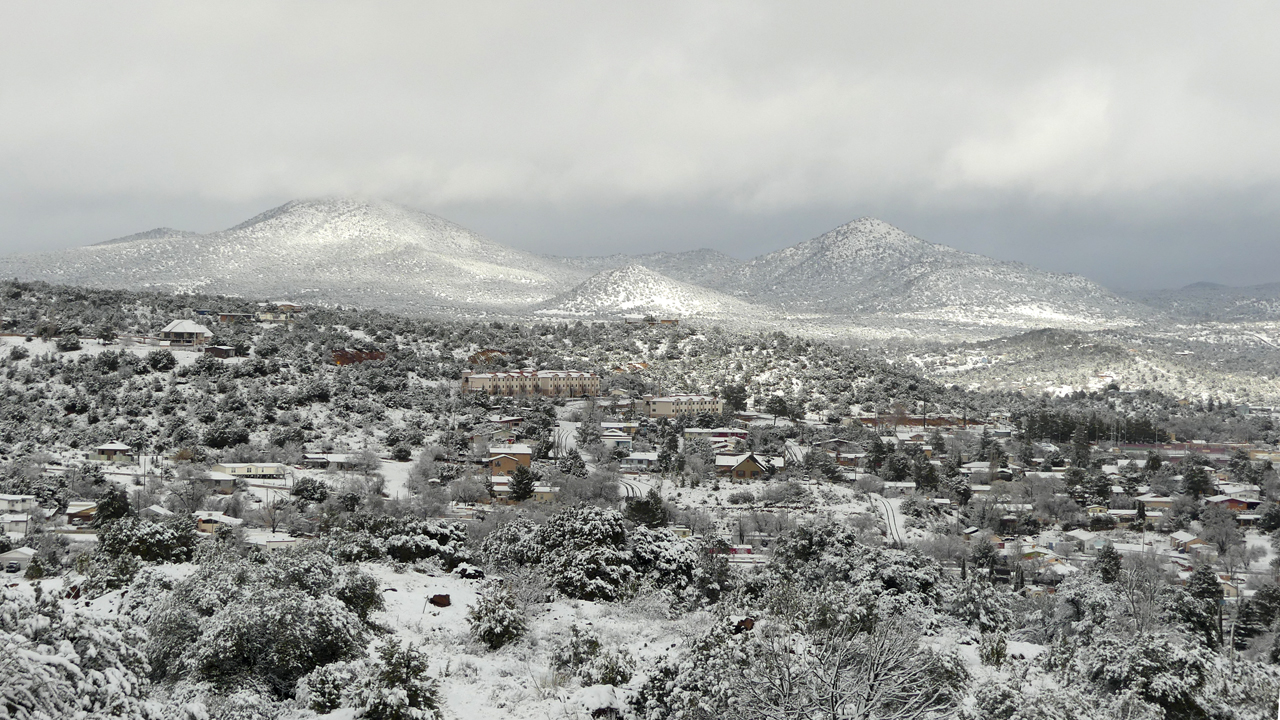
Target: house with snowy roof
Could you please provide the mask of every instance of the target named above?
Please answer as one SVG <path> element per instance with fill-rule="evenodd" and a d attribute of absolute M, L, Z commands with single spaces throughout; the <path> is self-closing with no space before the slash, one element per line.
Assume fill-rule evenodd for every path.
<path fill-rule="evenodd" d="M 1170 534 L 1170 545 L 1175 549 L 1189 554 L 1193 552 L 1197 546 L 1203 546 L 1207 544 L 1204 540 L 1189 532 L 1185 531 L 1178 531 Z"/>
<path fill-rule="evenodd" d="M 0 512 L 5 513 L 29 513 L 34 511 L 37 503 L 35 495 L 0 494 Z"/>
<path fill-rule="evenodd" d="M 28 514 L 23 513 L 17 513 L 13 514 L 0 514 L 0 534 L 19 536 L 27 534 L 30 519 Z"/>
<path fill-rule="evenodd" d="M 256 479 L 283 479 L 286 474 L 286 466 L 281 463 L 220 463 L 212 466 L 211 471 L 228 475 L 233 478 Z"/>
<path fill-rule="evenodd" d="M 171 347 L 192 346 L 204 345 L 213 337 L 213 333 L 204 326 L 189 320 L 173 320 L 160 331 L 160 341 L 167 341 Z"/>
<path fill-rule="evenodd" d="M 130 463 L 134 461 L 133 449 L 128 445 L 116 440 L 94 447 L 94 449 L 86 455 L 88 460 L 104 462 Z"/>
<path fill-rule="evenodd" d="M 18 547 L 0 554 L 0 570 L 8 573 L 12 564 L 14 574 L 24 573 L 37 551 L 33 548 L 25 547 Z"/>
<path fill-rule="evenodd" d="M 487 461 L 490 476 L 512 476 L 518 467 L 530 467 L 532 462 L 532 449 L 527 445 L 519 444 L 493 446 L 489 450 L 489 457 Z"/>
<path fill-rule="evenodd" d="M 765 477 L 771 472 L 781 469 L 785 466 L 784 458 L 760 456 L 753 453 L 748 453 L 739 455 L 716 455 L 716 473 L 742 480 L 753 480 Z"/>
<path fill-rule="evenodd" d="M 659 452 L 633 452 L 619 461 L 620 471 L 627 473 L 637 473 L 648 472 L 657 466 Z"/>
<path fill-rule="evenodd" d="M 93 521 L 97 510 L 97 503 L 92 501 L 74 501 L 69 503 L 66 509 L 60 517 L 61 523 L 78 526 L 87 524 Z"/>
<path fill-rule="evenodd" d="M 215 533 L 220 526 L 235 527 L 243 525 L 243 520 L 225 514 L 219 511 L 196 511 L 191 514 L 196 519 L 196 530 L 205 533 Z"/>
<path fill-rule="evenodd" d="M 601 443 L 606 447 L 616 449 L 620 448 L 626 450 L 630 450 L 632 446 L 632 436 L 624 431 L 614 429 L 604 430 L 601 434 Z"/>

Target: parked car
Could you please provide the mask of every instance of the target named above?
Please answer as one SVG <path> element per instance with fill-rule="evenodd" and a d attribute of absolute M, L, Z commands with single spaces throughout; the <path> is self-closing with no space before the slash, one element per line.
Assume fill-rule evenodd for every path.
<path fill-rule="evenodd" d="M 20 570 L 20 566 L 18 562 L 14 561 L 11 561 L 7 563 L 5 570 L 6 573 L 18 573 Z"/>

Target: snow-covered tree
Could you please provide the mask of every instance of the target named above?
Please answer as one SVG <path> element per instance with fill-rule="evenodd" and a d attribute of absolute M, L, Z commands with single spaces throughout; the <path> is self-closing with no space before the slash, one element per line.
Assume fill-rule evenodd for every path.
<path fill-rule="evenodd" d="M 490 583 L 480 595 L 475 606 L 470 609 L 467 616 L 472 637 L 494 650 L 522 637 L 527 629 L 527 624 L 521 610 L 511 593 L 498 584 Z"/>

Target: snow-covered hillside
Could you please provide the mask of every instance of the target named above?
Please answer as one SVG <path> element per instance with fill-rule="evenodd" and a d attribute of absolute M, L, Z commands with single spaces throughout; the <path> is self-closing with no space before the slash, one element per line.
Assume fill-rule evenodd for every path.
<path fill-rule="evenodd" d="M 159 230 L 63 252 L 0 259 L 0 275 L 95 287 L 189 290 L 410 310 L 438 307 L 489 309 L 526 307 L 563 291 L 586 275 L 578 270 L 500 245 L 442 218 L 385 202 L 339 199 L 292 201 L 230 229 L 205 235 Z"/>
<path fill-rule="evenodd" d="M 1003 262 L 920 240 L 882 221 L 863 217 L 816 238 L 752 260 L 714 285 L 744 299 L 774 303 L 789 310 L 803 312 L 893 314 L 940 320 L 1006 321 L 1015 326 L 1088 327 L 1127 326 L 1150 314 L 1147 308 L 1117 296 L 1093 282 L 1077 276 L 1048 273 L 1019 263 Z"/>
<path fill-rule="evenodd" d="M 152 289 L 289 299 L 296 302 L 363 306 L 422 315 L 496 315 L 516 318 L 557 313 L 582 316 L 641 313 L 737 319 L 748 322 L 785 316 L 794 331 L 830 336 L 991 338 L 1044 327 L 1084 330 L 1131 327 L 1158 316 L 1150 307 L 1115 295 L 1082 277 L 1046 273 L 1021 264 L 998 261 L 919 240 L 882 221 L 865 217 L 798 245 L 744 262 L 712 250 L 577 258 L 542 257 L 501 245 L 439 217 L 386 202 L 345 199 L 295 200 L 227 230 L 204 235 L 163 228 L 63 252 L 0 258 L 0 276 L 104 288 Z"/>
<path fill-rule="evenodd" d="M 1133 298 L 1183 320 L 1195 322 L 1248 322 L 1280 320 L 1280 283 L 1274 283 L 1244 287 L 1234 287 L 1208 282 L 1199 282 L 1177 289 L 1152 291 L 1132 294 Z"/>
<path fill-rule="evenodd" d="M 606 270 L 623 268 L 629 265 L 638 265 L 675 280 L 710 287 L 714 286 L 724 277 L 738 269 L 744 262 L 717 251 L 704 248 L 677 253 L 663 252 L 639 255 L 616 254 L 608 256 L 553 258 L 569 267 L 597 273 Z"/>
<path fill-rule="evenodd" d="M 544 315 L 601 316 L 614 316 L 628 314 L 641 314 L 662 317 L 697 317 L 736 320 L 746 322 L 763 319 L 772 315 L 768 309 L 750 304 L 704 287 L 671 279 L 637 264 L 617 269 L 607 270 L 592 277 L 570 291 L 543 303 L 537 312 Z"/>

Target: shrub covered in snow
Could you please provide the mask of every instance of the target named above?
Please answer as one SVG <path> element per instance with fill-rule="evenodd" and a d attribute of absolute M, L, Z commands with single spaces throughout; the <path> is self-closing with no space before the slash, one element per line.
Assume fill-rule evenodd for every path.
<path fill-rule="evenodd" d="M 0 717 L 8 718 L 143 717 L 148 669 L 143 649 L 145 634 L 130 622 L 103 620 L 76 612 L 64 612 L 54 598 L 38 594 L 35 601 L 0 587 Z"/>
<path fill-rule="evenodd" d="M 447 570 L 470 559 L 466 546 L 467 536 L 465 526 L 458 523 L 379 516 L 360 513 L 351 516 L 343 527 L 332 530 L 325 538 L 326 546 L 334 558 L 349 562 L 387 558 L 400 562 L 408 563 L 436 557 Z"/>
<path fill-rule="evenodd" d="M 523 636 L 527 630 L 527 624 L 520 608 L 512 595 L 498 583 L 489 583 L 467 615 L 471 635 L 491 649 L 497 649 Z"/>
<path fill-rule="evenodd" d="M 248 678 L 256 678 L 281 697 L 292 695 L 297 679 L 319 666 L 360 656 L 368 633 L 362 618 L 382 601 L 370 598 L 375 586 L 351 569 L 339 569 L 327 555 L 308 551 L 281 551 L 265 556 L 258 563 L 215 548 L 203 557 L 199 571 L 175 584 L 164 600 L 147 608 L 152 639 L 148 649 L 156 677 L 209 681 L 219 688 L 230 688 Z M 151 576 L 141 576 L 138 583 L 155 584 Z"/>

